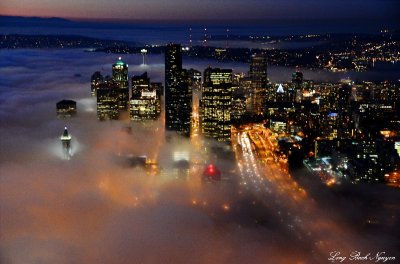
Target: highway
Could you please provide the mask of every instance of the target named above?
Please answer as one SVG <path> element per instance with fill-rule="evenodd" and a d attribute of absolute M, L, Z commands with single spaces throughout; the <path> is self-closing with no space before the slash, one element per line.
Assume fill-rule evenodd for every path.
<path fill-rule="evenodd" d="M 287 159 L 284 157 L 276 155 L 278 146 L 269 130 L 259 126 L 253 126 L 253 127 L 235 131 L 233 133 L 233 145 L 238 163 L 238 178 L 240 191 L 251 195 L 265 206 L 266 210 L 271 211 L 273 215 L 289 233 L 294 240 L 304 241 L 304 245 L 311 248 L 314 255 L 315 259 L 327 259 L 331 250 L 341 250 L 344 252 L 356 248 L 361 250 L 359 246 L 353 245 L 351 241 L 342 240 L 342 235 L 356 237 L 358 236 L 347 226 L 337 222 L 332 218 L 327 215 L 325 210 L 321 210 L 316 203 L 288 172 Z"/>

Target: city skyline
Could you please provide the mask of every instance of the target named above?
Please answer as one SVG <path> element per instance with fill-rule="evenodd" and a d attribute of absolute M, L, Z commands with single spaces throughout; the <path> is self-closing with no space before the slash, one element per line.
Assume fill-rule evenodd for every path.
<path fill-rule="evenodd" d="M 144 2 L 123 0 L 109 1 L 36 1 L 36 12 L 31 0 L 14 2 L 22 13 L 49 14 L 53 16 L 73 14 L 83 16 L 77 21 L 20 17 L 0 17 L 0 208 L 0 264 L 106 263 L 119 264 L 142 263 L 245 264 L 397 263 L 399 259 L 400 203 L 400 25 L 385 26 L 397 11 L 394 1 L 320 1 L 220 0 L 214 1 L 152 0 Z M 100 21 L 104 14 L 112 14 L 123 21 L 143 17 L 165 21 L 174 18 L 175 23 L 118 23 Z M 226 23 L 202 23 L 216 19 L 242 19 L 237 25 Z M 11 12 L 10 1 L 0 3 L 0 12 Z M 268 16 L 291 17 L 268 24 Z M 318 22 L 321 17 L 332 22 L 333 28 Z M 188 18 L 201 21 L 197 24 L 183 22 Z"/>

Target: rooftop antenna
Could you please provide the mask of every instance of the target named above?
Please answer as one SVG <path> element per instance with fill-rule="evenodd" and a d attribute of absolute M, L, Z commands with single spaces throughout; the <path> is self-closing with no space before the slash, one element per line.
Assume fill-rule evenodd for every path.
<path fill-rule="evenodd" d="M 189 47 L 192 48 L 192 29 L 190 26 L 189 31 Z"/>
<path fill-rule="evenodd" d="M 207 46 L 207 28 L 204 28 L 204 37 L 203 44 L 206 48 Z"/>

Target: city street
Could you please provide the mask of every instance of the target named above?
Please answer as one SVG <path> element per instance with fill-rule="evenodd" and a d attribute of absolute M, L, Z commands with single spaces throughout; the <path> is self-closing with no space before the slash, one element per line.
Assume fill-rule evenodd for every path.
<path fill-rule="evenodd" d="M 273 214 L 286 229 L 292 238 L 300 241 L 304 241 L 304 246 L 311 247 L 315 257 L 319 259 L 329 255 L 329 252 L 333 250 L 340 250 L 344 252 L 349 249 L 360 247 L 353 244 L 353 241 L 342 239 L 342 236 L 358 236 L 350 228 L 327 215 L 325 210 L 321 210 L 318 205 L 296 181 L 290 174 L 287 167 L 287 161 L 276 157 L 272 154 L 276 151 L 277 146 L 269 136 L 271 132 L 259 125 L 239 131 L 235 131 L 234 138 L 234 147 L 238 161 L 239 175 L 239 185 L 242 192 L 249 194 L 256 200 L 264 205 L 265 209 L 271 211 Z"/>

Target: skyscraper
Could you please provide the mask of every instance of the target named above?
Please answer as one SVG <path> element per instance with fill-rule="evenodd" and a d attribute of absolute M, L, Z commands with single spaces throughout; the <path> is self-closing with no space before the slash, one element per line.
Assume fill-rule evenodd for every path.
<path fill-rule="evenodd" d="M 232 124 L 236 124 L 237 125 L 241 123 L 244 116 L 245 116 L 246 110 L 246 100 L 245 93 L 243 88 L 238 88 L 240 89 L 232 89 L 232 98 L 231 105 L 232 103 L 231 110 L 231 118 Z"/>
<path fill-rule="evenodd" d="M 130 100 L 130 119 L 134 121 L 154 120 L 158 118 L 161 112 L 161 95 L 160 90 L 161 88 L 157 85 L 151 85 L 150 80 L 146 71 L 143 75 L 137 76 L 132 77 L 132 96 Z"/>
<path fill-rule="evenodd" d="M 112 66 L 112 77 L 114 81 L 118 86 L 118 108 L 121 109 L 127 109 L 128 105 L 129 97 L 129 88 L 128 69 L 128 65 L 124 63 L 119 56 L 119 60 Z"/>
<path fill-rule="evenodd" d="M 201 87 L 201 79 L 202 75 L 201 72 L 192 68 L 188 70 L 187 71 L 189 75 L 190 83 L 192 90 L 196 90 L 200 91 Z"/>
<path fill-rule="evenodd" d="M 251 100 L 252 108 L 252 112 L 256 114 L 263 114 L 264 112 L 267 95 L 267 87 L 268 83 L 267 74 L 267 60 L 265 54 L 254 54 L 251 59 L 250 70 L 249 75 L 251 79 L 252 83 L 252 96 Z"/>
<path fill-rule="evenodd" d="M 119 118 L 119 112 L 118 108 L 119 104 L 119 85 L 112 80 L 107 80 L 102 83 L 98 86 L 97 93 L 97 115 L 99 120 L 110 120 Z"/>
<path fill-rule="evenodd" d="M 292 86 L 289 91 L 289 97 L 291 102 L 297 101 L 295 102 L 301 102 L 302 98 L 303 88 L 303 73 L 298 69 L 296 69 L 296 73 L 295 71 L 292 75 Z"/>
<path fill-rule="evenodd" d="M 299 69 L 295 69 L 297 70 L 292 74 L 292 82 L 296 89 L 301 89 L 301 88 L 303 81 L 303 74 Z"/>
<path fill-rule="evenodd" d="M 132 93 L 132 98 L 136 98 L 141 96 L 142 91 L 147 90 L 149 90 L 150 86 L 150 79 L 148 76 L 147 72 L 146 72 L 141 75 L 131 77 L 131 81 L 132 87 L 131 85 Z"/>
<path fill-rule="evenodd" d="M 96 71 L 91 77 L 91 93 L 93 96 L 96 95 L 97 87 L 98 89 L 99 84 L 103 82 L 103 75 L 98 71 Z"/>
<path fill-rule="evenodd" d="M 182 62 L 181 45 L 177 44 L 168 44 L 166 48 L 165 55 L 165 109 L 166 130 L 177 131 L 182 135 L 189 136 L 190 132 L 190 125 L 192 101 L 188 75 L 186 71 L 182 70 Z"/>
<path fill-rule="evenodd" d="M 232 69 L 207 68 L 204 72 L 204 80 L 201 104 L 202 108 L 202 131 L 204 136 L 216 139 L 218 141 L 230 141 L 231 137 L 231 111 L 232 89 Z"/>
<path fill-rule="evenodd" d="M 70 159 L 72 155 L 71 150 L 71 136 L 68 131 L 66 126 L 64 130 L 64 131 L 60 138 L 61 140 L 63 152 L 63 158 L 66 159 Z"/>
<path fill-rule="evenodd" d="M 133 121 L 137 121 L 154 120 L 158 118 L 160 113 L 159 108 L 160 110 L 160 100 L 156 90 L 150 91 L 142 91 L 140 97 L 132 97 L 130 101 L 130 119 Z"/>

